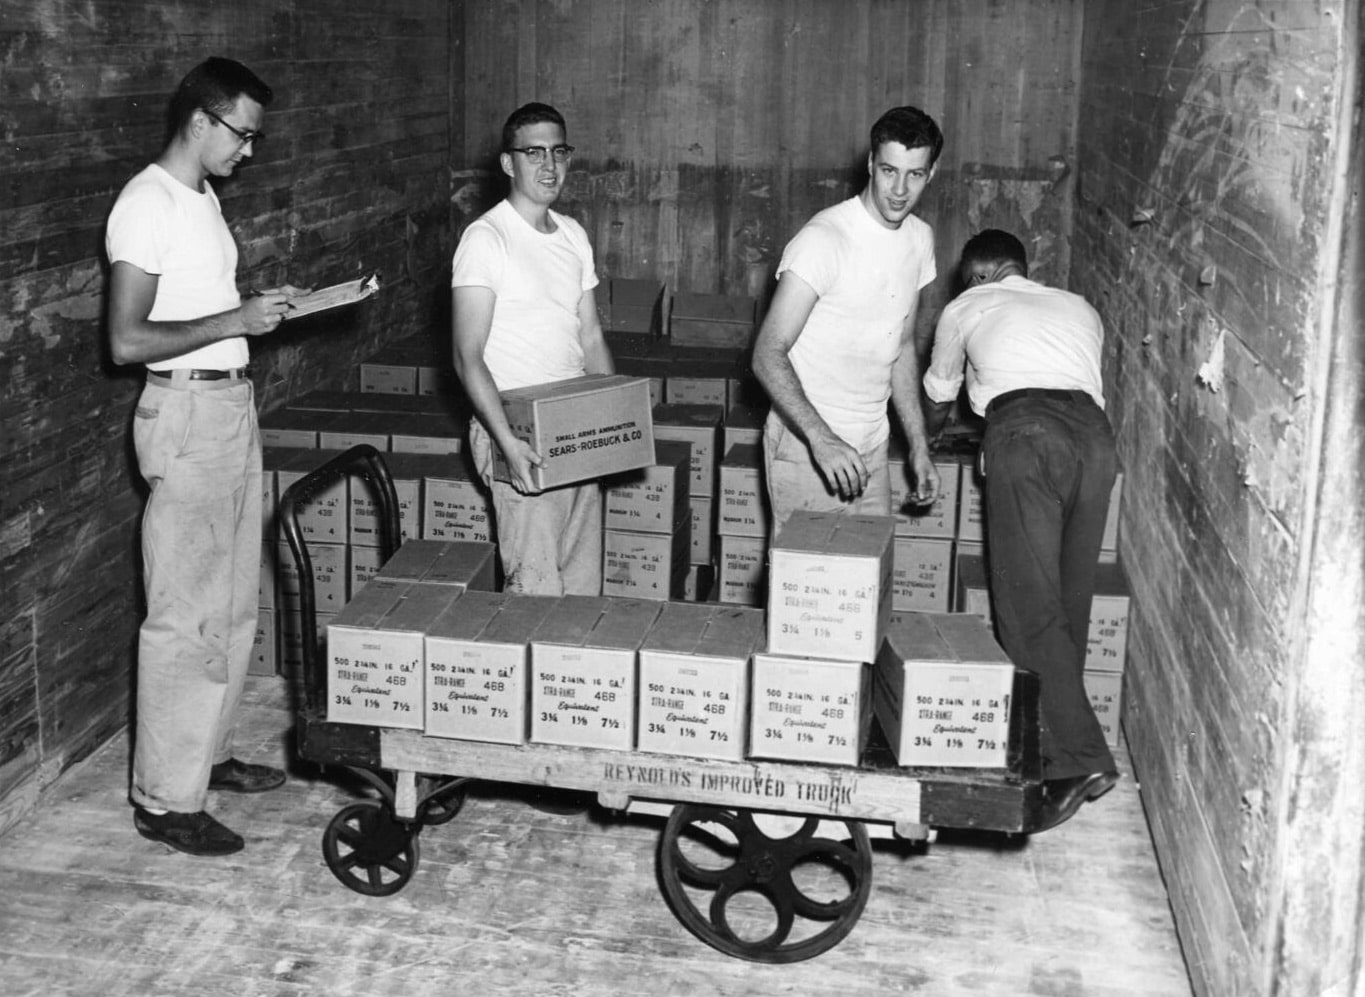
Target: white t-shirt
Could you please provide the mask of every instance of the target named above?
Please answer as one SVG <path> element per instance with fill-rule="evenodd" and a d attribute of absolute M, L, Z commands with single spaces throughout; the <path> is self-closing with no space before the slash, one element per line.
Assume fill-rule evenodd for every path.
<path fill-rule="evenodd" d="M 897 229 L 888 229 L 873 219 L 857 196 L 818 212 L 786 246 L 777 273 L 794 272 L 820 296 L 788 355 L 807 398 L 829 427 L 853 448 L 867 452 L 888 437 L 887 403 L 891 392 L 891 369 L 901 350 L 904 323 L 922 288 L 936 278 L 931 226 L 915 216 L 908 216 Z"/>
<path fill-rule="evenodd" d="M 927 395 L 937 403 L 955 400 L 965 377 L 971 408 L 981 416 L 996 395 L 1025 387 L 1087 391 L 1100 408 L 1104 407 L 1101 359 L 1103 328 L 1099 315 L 1082 296 L 1060 289 L 1045 286 L 1020 276 L 1009 276 L 1001 280 L 969 288 L 946 306 L 937 324 L 931 362 L 923 380 Z"/>
<path fill-rule="evenodd" d="M 483 358 L 499 391 L 580 376 L 586 372 L 580 334 L 579 306 L 584 294 L 598 284 L 590 244 L 579 222 L 550 210 L 556 231 L 543 234 L 521 216 L 505 199 L 470 225 L 461 238 L 452 263 L 452 287 L 477 286 L 490 288 L 496 295 L 490 332 Z"/>
<path fill-rule="evenodd" d="M 151 164 L 131 179 L 122 190 L 110 214 L 106 231 L 106 248 L 110 263 L 126 262 L 158 278 L 155 300 L 148 318 L 152 321 L 180 321 L 200 318 L 235 309 L 241 304 L 236 282 L 238 252 L 211 185 L 205 183 L 202 193 L 186 186 L 157 164 Z M 177 357 L 147 364 L 150 369 L 196 368 L 223 369 L 242 367 L 249 362 L 249 349 L 244 336 L 215 342 Z"/>

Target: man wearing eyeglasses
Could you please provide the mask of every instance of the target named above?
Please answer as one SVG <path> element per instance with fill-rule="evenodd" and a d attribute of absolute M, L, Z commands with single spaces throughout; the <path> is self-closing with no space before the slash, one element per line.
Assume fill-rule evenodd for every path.
<path fill-rule="evenodd" d="M 893 403 L 908 441 L 917 502 L 933 501 L 939 478 L 930 458 L 919 394 L 918 364 L 913 336 L 920 290 L 936 277 L 931 227 L 911 213 L 932 176 L 944 139 L 934 119 L 917 108 L 903 105 L 887 111 L 871 128 L 867 186 L 860 194 L 817 213 L 786 246 L 778 267 L 779 282 L 755 343 L 753 366 L 773 403 L 764 431 L 765 470 L 774 539 L 793 510 L 890 515 L 888 399 Z"/>
<path fill-rule="evenodd" d="M 506 590 L 532 594 L 600 594 L 602 549 L 601 492 L 596 482 L 537 492 L 530 469 L 543 463 L 542 456 L 511 432 L 499 396 L 505 390 L 615 370 L 596 311 L 594 288 L 598 283 L 590 244 L 581 224 L 551 209 L 562 191 L 573 150 L 566 142 L 566 126 L 561 113 L 544 103 L 530 103 L 514 111 L 503 126 L 500 167 L 510 181 L 508 197 L 467 227 L 455 252 L 452 269 L 453 361 L 474 409 L 469 438 L 475 467 L 491 489 Z M 510 483 L 493 479 L 491 446 L 495 445 L 505 454 L 511 473 Z"/>
<path fill-rule="evenodd" d="M 260 128 L 272 91 L 242 64 L 215 56 L 187 74 L 171 101 L 170 136 L 160 156 L 125 185 L 107 221 L 106 247 L 111 266 L 108 326 L 113 361 L 146 366 L 146 380 L 136 407 L 133 434 L 139 468 L 149 487 L 141 534 L 146 610 L 139 637 L 135 744 L 131 788 L 135 828 L 145 837 L 197 856 L 238 852 L 245 841 L 205 812 L 208 790 L 256 793 L 277 787 L 286 779 L 280 769 L 240 761 L 233 756 L 233 731 L 255 636 L 260 573 L 262 468 L 252 383 L 247 375 L 248 340 L 277 328 L 299 290 L 288 286 L 242 300 L 236 287 L 237 250 L 208 179 L 228 177 L 262 140 Z"/>

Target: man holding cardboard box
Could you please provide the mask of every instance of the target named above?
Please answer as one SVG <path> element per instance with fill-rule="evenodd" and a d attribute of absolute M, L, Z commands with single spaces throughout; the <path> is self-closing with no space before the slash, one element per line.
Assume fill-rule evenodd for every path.
<path fill-rule="evenodd" d="M 1025 251 L 1018 238 L 999 230 L 985 230 L 966 242 L 960 264 L 967 289 L 946 307 L 937 326 L 932 359 L 923 384 L 940 417 L 957 396 L 965 378 L 970 406 L 988 422 L 983 442 L 987 538 L 992 606 L 1001 642 L 1017 666 L 1036 672 L 1040 681 L 1045 828 L 1070 818 L 1082 803 L 1106 793 L 1118 779 L 1115 763 L 1082 682 L 1096 570 L 1117 463 L 1115 441 L 1104 410 L 1100 355 L 1104 332 L 1097 311 L 1080 296 L 1030 281 Z"/>
<path fill-rule="evenodd" d="M 918 108 L 893 107 L 873 125 L 867 165 L 870 180 L 861 194 L 817 213 L 786 246 L 778 268 L 779 283 L 755 344 L 753 367 L 773 402 L 764 433 L 765 468 L 775 537 L 793 510 L 890 515 L 888 398 L 893 402 L 909 441 L 916 502 L 930 503 L 938 489 L 938 475 L 930 459 L 919 395 L 919 374 L 913 334 L 920 290 L 936 278 L 931 228 L 911 212 L 933 174 L 944 139 L 934 120 Z"/>
<path fill-rule="evenodd" d="M 581 224 L 550 209 L 561 193 L 572 154 L 563 117 L 551 106 L 532 102 L 514 111 L 503 127 L 500 165 L 511 181 L 508 197 L 468 226 L 454 255 L 452 281 L 454 364 L 476 411 L 470 434 L 474 466 L 492 490 L 496 530 L 508 591 L 548 595 L 600 595 L 602 573 L 602 522 L 600 486 L 595 482 L 539 491 L 531 468 L 544 465 L 544 456 L 514 434 L 503 409 L 500 392 L 592 374 L 613 374 L 613 361 L 602 332 L 595 301 L 596 277 L 591 247 Z M 492 445 L 506 457 L 508 481 L 494 480 Z"/>

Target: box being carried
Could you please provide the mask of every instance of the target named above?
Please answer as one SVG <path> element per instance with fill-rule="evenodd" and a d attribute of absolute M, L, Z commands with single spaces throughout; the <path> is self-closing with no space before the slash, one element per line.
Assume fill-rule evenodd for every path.
<path fill-rule="evenodd" d="M 655 455 L 648 379 L 614 375 L 590 375 L 502 392 L 502 404 L 513 434 L 531 445 L 546 462 L 533 470 L 533 483 L 541 489 L 558 487 L 652 465 Z M 495 478 L 509 481 L 510 470 L 497 444 L 493 446 Z"/>
<path fill-rule="evenodd" d="M 625 750 L 634 749 L 636 729 L 636 652 L 660 611 L 660 602 L 570 595 L 560 598 L 531 636 L 531 738 L 532 742 Z"/>
<path fill-rule="evenodd" d="M 1005 768 L 1015 667 L 996 642 L 987 622 L 972 614 L 908 613 L 893 615 L 875 669 L 873 701 L 876 717 L 901 765 L 994 768 Z"/>
<path fill-rule="evenodd" d="M 798 510 L 787 520 L 769 552 L 768 604 L 769 608 L 769 650 L 774 653 L 866 662 L 875 661 L 890 612 L 892 595 L 894 519 L 888 516 L 847 516 Z"/>
<path fill-rule="evenodd" d="M 744 758 L 749 664 L 752 654 L 764 644 L 764 616 L 761 610 L 730 606 L 700 605 L 676 602 L 667 604 L 639 650 L 639 729 L 637 744 L 640 751 L 739 760 Z"/>

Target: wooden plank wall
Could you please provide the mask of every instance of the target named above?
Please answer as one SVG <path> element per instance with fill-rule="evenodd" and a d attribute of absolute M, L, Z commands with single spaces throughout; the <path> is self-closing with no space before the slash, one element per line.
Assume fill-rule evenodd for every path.
<path fill-rule="evenodd" d="M 530 99 L 552 103 L 565 114 L 577 153 L 561 207 L 587 225 L 603 276 L 658 276 L 673 289 L 768 296 L 783 245 L 813 213 L 863 188 L 870 125 L 887 107 L 914 103 L 934 116 L 948 137 L 938 173 L 918 211 L 936 229 L 941 277 L 930 293 L 923 329 L 951 293 L 953 263 L 965 237 L 984 226 L 1009 227 L 1033 244 L 1041 278 L 1064 282 L 1069 262 L 1068 228 L 1075 140 L 1075 85 L 1073 60 L 1080 5 L 1070 0 L 924 0 L 891 3 L 877 0 L 465 0 L 463 20 L 463 159 L 457 184 L 458 228 L 505 193 L 496 162 L 501 124 L 511 110 Z"/>
<path fill-rule="evenodd" d="M 383 5 L 315 0 L 165 3 L 135 0 L 94 4 L 0 0 L 0 322 L 0 592 L 0 832 L 36 801 L 42 788 L 126 722 L 139 606 L 137 526 L 143 494 L 127 437 L 140 373 L 113 367 L 104 344 L 103 222 L 122 183 L 160 151 L 167 100 L 184 72 L 210 54 L 230 55 L 253 67 L 277 93 L 256 158 L 218 189 L 240 248 L 243 287 L 288 281 L 312 287 L 377 271 L 385 291 L 359 308 L 302 323 L 252 347 L 258 397 L 265 408 L 315 386 L 345 387 L 357 360 L 391 338 L 431 327 L 447 294 L 433 291 L 448 245 L 448 6 L 439 0 L 399 0 Z"/>
<path fill-rule="evenodd" d="M 1356 78 L 1358 9 L 1346 2 L 1173 3 L 1152 7 L 1109 0 L 1087 5 L 1081 94 L 1080 177 L 1072 284 L 1099 305 L 1109 327 L 1106 369 L 1127 477 L 1139 491 L 1125 497 L 1120 552 L 1135 593 L 1124 719 L 1197 991 L 1210 994 L 1337 993 L 1358 969 L 1362 807 L 1361 683 L 1359 658 L 1359 532 L 1319 536 L 1317 522 L 1359 523 L 1359 408 L 1337 438 L 1354 438 L 1349 449 L 1325 455 L 1319 439 L 1331 349 L 1332 293 L 1347 171 L 1340 163 L 1351 133 L 1342 127 L 1359 95 L 1343 88 Z M 1319 489 L 1324 460 L 1336 463 L 1337 490 Z M 1346 543 L 1350 555 L 1314 554 Z"/>

